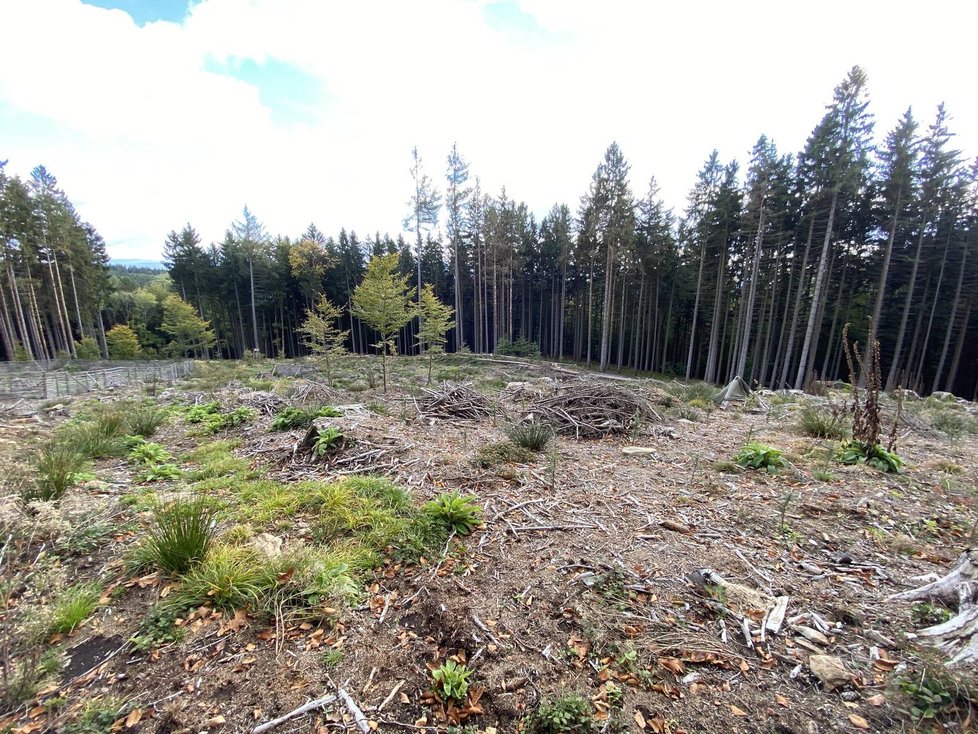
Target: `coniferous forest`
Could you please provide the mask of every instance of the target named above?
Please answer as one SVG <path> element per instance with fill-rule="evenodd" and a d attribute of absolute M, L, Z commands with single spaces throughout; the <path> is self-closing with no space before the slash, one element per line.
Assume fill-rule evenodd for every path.
<path fill-rule="evenodd" d="M 564 358 L 606 369 L 662 373 L 723 383 L 735 376 L 774 388 L 803 387 L 808 380 L 848 378 L 841 337 L 844 326 L 857 342 L 880 341 L 885 385 L 974 396 L 978 387 L 978 243 L 978 166 L 956 149 L 949 114 L 943 107 L 886 121 L 874 120 L 866 76 L 857 66 L 840 82 L 801 152 L 784 152 L 762 134 L 744 162 L 722 160 L 715 151 L 706 156 L 681 211 L 672 211 L 660 197 L 657 181 L 632 181 L 626 152 L 612 142 L 577 202 L 557 203 L 538 221 L 529 204 L 484 189 L 462 153 L 454 147 L 443 167 L 424 163 L 415 149 L 403 234 L 324 233 L 311 223 L 301 233 L 271 234 L 247 207 L 219 242 L 204 243 L 191 224 L 173 229 L 161 244 L 169 274 L 146 278 L 109 268 L 104 241 L 93 225 L 83 221 L 52 173 L 39 165 L 26 180 L 0 169 L 0 242 L 3 248 L 0 305 L 0 356 L 6 360 L 154 356 L 240 357 L 256 351 L 270 357 L 294 357 L 308 353 L 300 327 L 323 295 L 341 310 L 337 326 L 354 352 L 373 353 L 379 337 L 357 318 L 351 300 L 372 256 L 397 254 L 400 273 L 413 285 L 431 285 L 437 298 L 454 308 L 457 325 L 448 335 L 447 349 Z M 403 354 L 417 349 L 417 318 L 401 330 L 396 346 Z"/>

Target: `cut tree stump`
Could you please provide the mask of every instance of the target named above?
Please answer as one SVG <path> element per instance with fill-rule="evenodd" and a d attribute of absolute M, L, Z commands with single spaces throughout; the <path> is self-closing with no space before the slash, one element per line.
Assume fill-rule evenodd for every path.
<path fill-rule="evenodd" d="M 949 606 L 957 605 L 957 614 L 946 622 L 920 630 L 914 636 L 927 644 L 937 648 L 948 656 L 947 665 L 952 666 L 971 664 L 978 664 L 978 549 L 969 549 L 961 554 L 950 571 L 944 576 L 923 586 L 890 596 L 889 600 L 906 601 L 939 601 Z"/>

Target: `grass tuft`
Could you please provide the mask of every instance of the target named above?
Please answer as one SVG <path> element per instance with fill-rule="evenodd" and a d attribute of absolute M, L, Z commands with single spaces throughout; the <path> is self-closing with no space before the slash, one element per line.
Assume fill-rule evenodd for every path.
<path fill-rule="evenodd" d="M 846 438 L 850 433 L 850 428 L 841 412 L 837 414 L 824 411 L 812 406 L 806 406 L 799 414 L 799 425 L 804 434 L 815 437 L 840 440 Z"/>
<path fill-rule="evenodd" d="M 98 584 L 91 583 L 82 583 L 68 588 L 58 597 L 53 606 L 51 622 L 48 627 L 49 633 L 69 633 L 81 624 L 96 608 L 102 592 Z"/>
<path fill-rule="evenodd" d="M 146 542 L 146 556 L 156 566 L 169 573 L 180 575 L 188 572 L 194 565 L 205 557 L 215 535 L 214 508 L 209 502 L 199 499 L 189 501 L 179 500 L 157 508 L 154 514 L 154 522 Z"/>
<path fill-rule="evenodd" d="M 506 434 L 512 443 L 523 448 L 536 452 L 542 451 L 555 436 L 555 431 L 549 423 L 533 420 L 528 422 L 512 424 L 506 428 Z"/>
<path fill-rule="evenodd" d="M 24 488 L 22 495 L 25 500 L 55 501 L 61 499 L 70 487 L 77 483 L 77 476 L 87 468 L 87 457 L 68 444 L 59 443 L 46 445 L 34 459 L 34 468 L 37 474 L 35 483 Z"/>

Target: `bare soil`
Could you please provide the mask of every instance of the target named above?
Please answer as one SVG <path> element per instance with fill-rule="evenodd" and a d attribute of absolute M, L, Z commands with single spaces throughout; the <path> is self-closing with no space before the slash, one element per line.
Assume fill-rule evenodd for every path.
<path fill-rule="evenodd" d="M 809 397 L 777 396 L 709 411 L 666 406 L 661 385 L 643 379 L 620 384 L 647 395 L 663 418 L 599 440 L 560 436 L 530 464 L 477 469 L 471 459 L 480 446 L 503 439 L 504 412 L 480 421 L 418 417 L 409 386 L 413 375 L 386 395 L 376 388 L 339 392 L 333 403 L 370 406 L 336 420 L 357 441 L 328 463 L 312 463 L 292 453 L 303 432 L 268 433 L 269 415 L 228 433 L 243 440 L 236 452 L 271 479 L 287 482 L 357 472 L 389 475 L 420 504 L 445 490 L 473 494 L 482 508 L 483 527 L 410 566 L 389 564 L 367 581 L 360 606 L 338 609 L 330 624 L 281 626 L 243 610 L 232 616 L 202 606 L 180 621 L 186 632 L 181 642 L 138 652 L 130 643 L 151 604 L 172 591 L 174 582 L 159 574 L 127 575 L 122 559 L 139 538 L 148 516 L 119 501 L 138 490 L 132 467 L 120 458 L 96 462 L 97 481 L 71 489 L 63 504 L 66 520 L 101 518 L 113 529 L 85 551 L 65 550 L 39 533 L 15 535 L 14 497 L 4 499 L 10 549 L 21 560 L 57 553 L 56 567 L 72 582 L 100 577 L 109 587 L 97 611 L 74 632 L 49 639 L 68 650 L 67 668 L 31 702 L 0 720 L 0 732 L 60 731 L 77 721 L 87 702 L 113 698 L 126 704 L 109 730 L 140 733 L 243 732 L 343 686 L 378 731 L 445 731 L 454 719 L 474 732 L 516 732 L 541 700 L 577 691 L 592 701 L 602 731 L 812 734 L 816 732 L 967 731 L 973 713 L 965 702 L 943 709 L 938 722 L 915 719 L 898 681 L 918 679 L 933 656 L 904 636 L 917 627 L 912 606 L 885 601 L 924 573 L 943 573 L 969 543 L 976 512 L 977 453 L 974 436 L 951 438 L 912 416 L 897 447 L 908 466 L 899 476 L 830 461 L 835 442 L 805 437 L 798 427 L 798 410 Z M 785 626 L 761 639 L 757 619 L 747 640 L 738 617 L 727 615 L 689 579 L 690 572 L 710 567 L 729 580 L 789 600 Z M 550 390 L 554 379 L 577 379 L 549 366 L 477 363 L 477 387 L 513 415 L 526 406 L 526 390 Z M 75 410 L 71 403 L 63 410 L 4 416 L 0 442 L 6 462 L 13 464 Z M 431 695 L 431 668 L 451 656 L 474 670 L 469 706 L 452 711 Z M 749 440 L 781 448 L 791 465 L 776 475 L 732 466 L 731 457 Z M 346 708 L 334 705 L 284 722 L 274 732 L 357 730 Z M 840 657 L 851 678 L 829 691 L 812 674 L 807 662 L 813 653 Z M 177 418 L 153 437 L 178 457 L 201 441 Z M 827 644 L 810 641 L 796 627 L 816 627 L 812 615 L 828 624 Z M 162 402 L 205 392 L 190 382 L 159 397 Z M 14 599 L 9 610 L 46 601 L 30 594 Z M 286 543 L 306 530 L 275 526 Z M 648 447 L 650 454 L 624 454 L 624 447 Z M 517 381 L 528 385 L 505 392 L 503 384 Z"/>

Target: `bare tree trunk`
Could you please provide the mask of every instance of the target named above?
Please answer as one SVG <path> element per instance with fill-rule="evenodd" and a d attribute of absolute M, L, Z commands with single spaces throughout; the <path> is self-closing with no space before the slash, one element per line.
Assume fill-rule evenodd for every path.
<path fill-rule="evenodd" d="M 948 251 L 949 252 L 952 229 L 949 228 L 947 239 L 944 250 L 931 309 L 926 330 L 925 329 L 923 345 L 920 352 L 917 370 L 916 370 L 914 384 L 920 384 L 922 379 L 923 369 L 927 353 L 927 349 L 932 331 L 933 324 L 938 304 L 940 300 L 941 288 L 943 277 L 946 267 Z"/>
<path fill-rule="evenodd" d="M 863 358 L 865 364 L 869 364 L 869 351 L 877 339 L 877 333 L 879 322 L 881 318 L 889 267 L 902 203 L 902 184 L 896 194 L 893 217 L 892 217 L 877 291 Z"/>
<path fill-rule="evenodd" d="M 922 220 L 920 231 L 906 296 L 891 364 L 886 383 L 885 389 L 888 393 L 895 388 L 900 367 L 906 329 L 913 300 L 913 296 L 920 264 L 921 254 L 925 233 L 929 217 L 925 215 Z"/>
<path fill-rule="evenodd" d="M 12 264 L 8 258 L 6 263 L 7 269 L 8 283 L 14 308 L 15 316 L 18 322 L 21 336 L 21 343 L 27 353 L 28 357 L 33 360 L 35 357 L 35 351 L 31 344 L 31 340 L 24 313 L 24 309 L 19 289 L 17 285 L 16 276 Z"/>
<path fill-rule="evenodd" d="M 260 349 L 258 331 L 256 312 L 255 283 L 254 280 L 253 259 L 253 255 L 249 254 L 248 261 L 250 285 L 250 301 L 251 315 L 253 330 L 253 347 L 256 351 Z"/>
<path fill-rule="evenodd" d="M 953 393 L 961 356 L 969 324 L 972 307 L 972 303 L 969 299 L 961 328 L 959 334 L 947 380 L 943 389 L 947 392 Z"/>
<path fill-rule="evenodd" d="M 777 387 L 783 387 L 788 384 L 788 375 L 790 371 L 796 336 L 796 330 L 802 304 L 802 297 L 808 288 L 807 268 L 811 246 L 813 239 L 815 220 L 817 207 L 813 207 L 801 265 L 799 271 L 796 289 L 794 309 L 792 315 L 791 324 L 785 349 L 784 361 L 781 366 L 781 372 Z"/>
<path fill-rule="evenodd" d="M 695 345 L 695 336 L 701 296 L 701 290 L 705 258 L 705 239 L 701 243 L 700 260 L 694 304 L 694 308 L 691 322 L 685 379 L 691 379 L 693 366 L 693 356 Z"/>
<path fill-rule="evenodd" d="M 721 240 L 721 249 L 715 290 L 708 349 L 708 353 L 705 376 L 705 380 L 709 382 L 717 382 L 719 377 L 719 370 L 720 352 L 722 348 L 722 339 L 717 342 L 721 321 L 726 325 L 726 313 L 724 307 L 724 297 L 725 271 L 727 255 L 727 232 L 725 231 Z"/>
<path fill-rule="evenodd" d="M 962 254 L 962 259 L 952 305 L 951 314 L 948 322 L 939 362 L 934 377 L 931 389 L 932 393 L 937 390 L 944 367 L 952 335 L 954 324 L 957 319 L 961 293 L 968 254 L 968 243 L 966 239 Z"/>
<path fill-rule="evenodd" d="M 812 300 L 812 306 L 810 310 L 799 362 L 799 368 L 795 380 L 795 388 L 799 389 L 803 386 L 808 368 L 809 352 L 814 352 L 817 345 L 817 338 L 815 334 L 816 320 L 819 315 L 817 307 L 821 300 L 828 260 L 829 247 L 831 242 L 835 211 L 838 198 L 838 188 L 833 191 L 822 251 L 817 272 Z"/>

